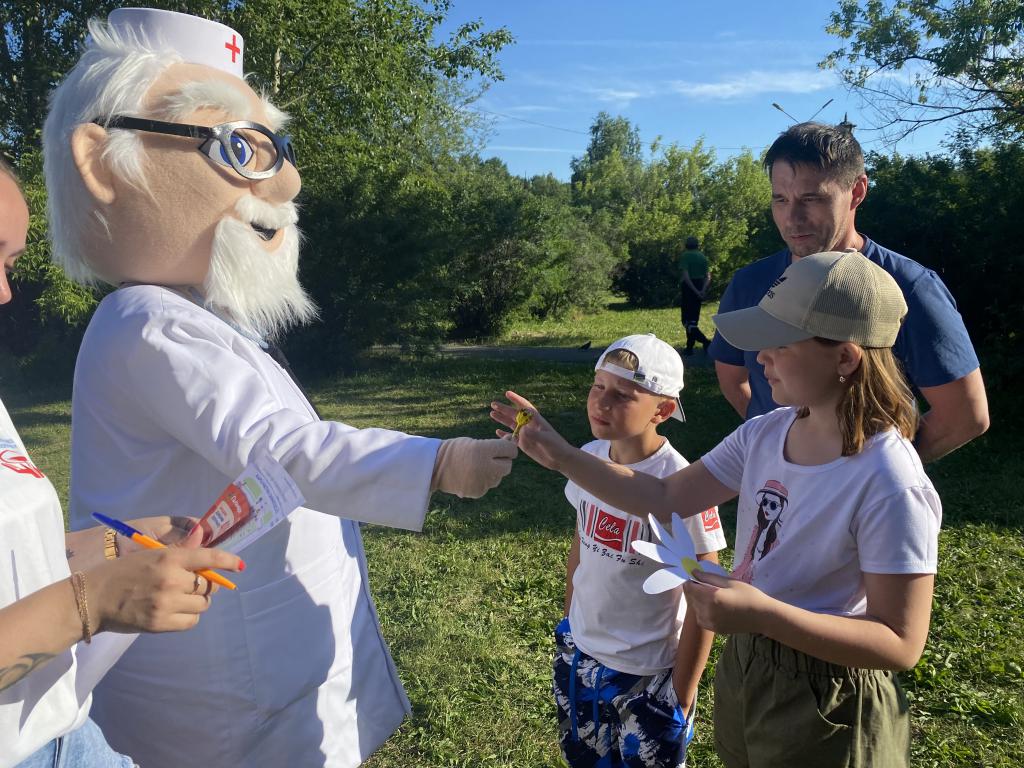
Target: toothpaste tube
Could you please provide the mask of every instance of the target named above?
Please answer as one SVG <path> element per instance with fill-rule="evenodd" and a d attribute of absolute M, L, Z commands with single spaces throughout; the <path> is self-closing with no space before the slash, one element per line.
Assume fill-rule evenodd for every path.
<path fill-rule="evenodd" d="M 234 482 L 228 485 L 198 523 L 203 532 L 203 546 L 218 546 L 236 553 L 263 535 L 304 502 L 304 498 L 282 465 L 269 456 L 262 456 L 248 465 Z"/>

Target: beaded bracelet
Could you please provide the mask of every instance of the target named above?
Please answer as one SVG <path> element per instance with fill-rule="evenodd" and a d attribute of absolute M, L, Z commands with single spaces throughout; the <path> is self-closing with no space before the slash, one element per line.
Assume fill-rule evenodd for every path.
<path fill-rule="evenodd" d="M 70 579 L 73 590 L 77 608 L 82 624 L 83 634 L 83 638 L 87 644 L 91 642 L 92 637 L 86 592 L 85 581 L 85 575 L 80 571 L 76 571 L 71 574 Z"/>

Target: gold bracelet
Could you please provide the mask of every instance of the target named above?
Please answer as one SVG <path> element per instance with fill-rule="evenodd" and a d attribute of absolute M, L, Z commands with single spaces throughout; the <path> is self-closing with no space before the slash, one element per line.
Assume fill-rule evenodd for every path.
<path fill-rule="evenodd" d="M 80 571 L 76 571 L 71 574 L 70 579 L 80 619 L 82 623 L 83 638 L 87 644 L 91 643 L 92 635 L 86 592 L 85 581 L 85 575 Z"/>
<path fill-rule="evenodd" d="M 120 556 L 119 546 L 117 540 L 117 532 L 110 528 L 106 528 L 104 534 L 104 555 L 105 559 L 110 560 L 116 559 Z"/>

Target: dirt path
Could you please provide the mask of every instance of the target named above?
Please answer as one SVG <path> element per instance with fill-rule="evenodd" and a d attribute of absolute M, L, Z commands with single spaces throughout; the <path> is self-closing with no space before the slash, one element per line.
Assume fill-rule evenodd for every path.
<path fill-rule="evenodd" d="M 596 363 L 602 349 L 596 348 L 581 349 L 574 347 L 497 346 L 479 345 L 461 345 L 450 344 L 441 346 L 441 353 L 448 356 L 516 360 L 537 360 L 553 362 Z M 692 356 L 683 358 L 686 367 L 711 367 L 713 361 L 698 349 Z"/>

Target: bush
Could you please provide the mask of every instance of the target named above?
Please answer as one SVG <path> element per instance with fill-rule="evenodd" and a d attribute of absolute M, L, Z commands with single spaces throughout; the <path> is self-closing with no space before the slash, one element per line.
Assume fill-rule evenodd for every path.
<path fill-rule="evenodd" d="M 1019 245 L 1019 212 L 1024 209 L 1024 150 L 1016 144 L 965 150 L 957 157 L 928 156 L 916 158 L 868 156 L 869 172 L 873 187 L 859 213 L 858 228 L 881 244 L 905 255 L 936 271 L 950 290 L 976 347 L 991 365 L 986 375 L 990 385 L 1013 381 L 1024 371 L 1024 361 L 1019 354 L 1021 329 L 1024 325 L 1024 305 L 1020 300 L 1020 286 L 1024 284 L 1024 252 Z"/>

